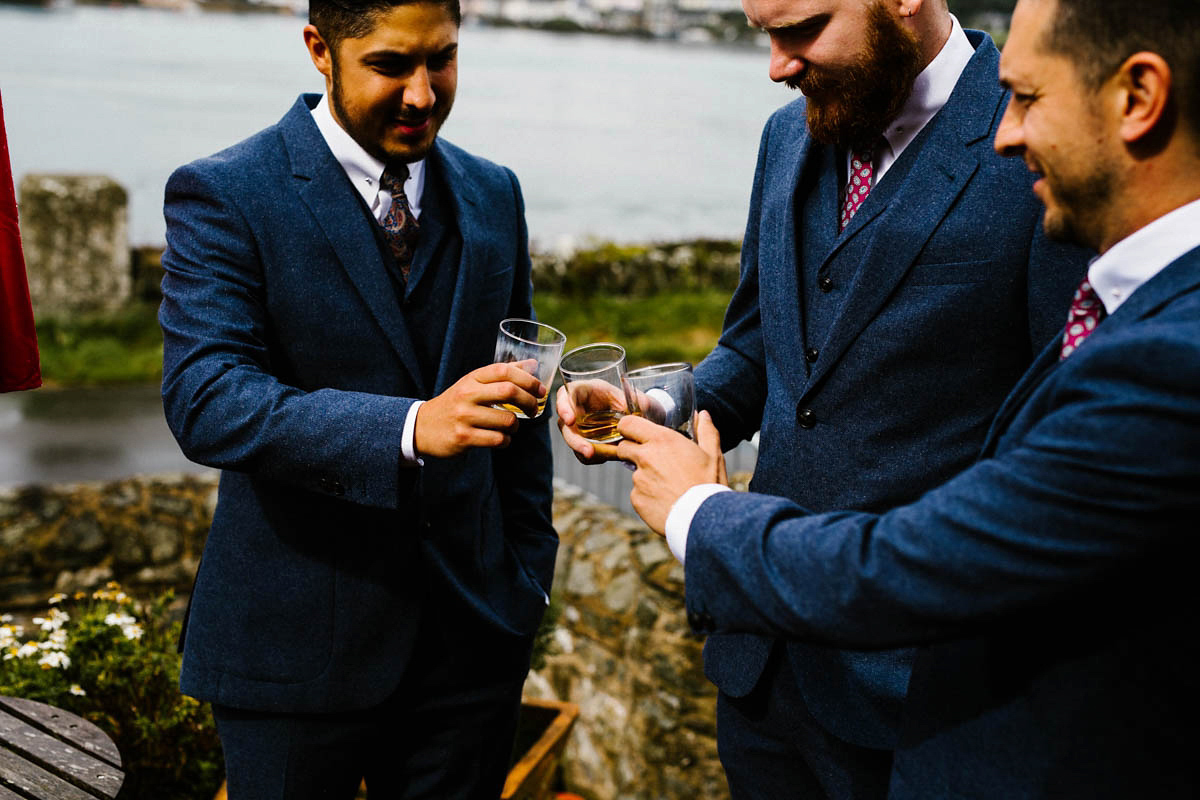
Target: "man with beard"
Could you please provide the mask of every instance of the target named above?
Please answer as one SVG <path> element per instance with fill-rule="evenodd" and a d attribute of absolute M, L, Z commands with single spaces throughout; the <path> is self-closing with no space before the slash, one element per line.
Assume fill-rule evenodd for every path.
<path fill-rule="evenodd" d="M 365 778 L 373 797 L 489 799 L 499 796 L 507 768 L 532 641 L 546 605 L 557 544 L 550 518 L 551 470 L 547 424 L 492 407 L 503 401 L 533 413 L 547 388 L 516 365 L 490 365 L 499 320 L 532 316 L 530 266 L 521 192 L 512 173 L 437 138 L 457 89 L 458 0 L 312 0 L 303 41 L 327 84 L 325 96 L 303 95 L 279 123 L 221 153 L 180 168 L 168 182 L 165 205 L 168 246 L 163 259 L 164 402 L 168 421 L 188 457 L 223 470 L 215 513 L 187 615 L 181 684 L 185 693 L 213 704 L 233 800 L 352 798 Z"/>
<path fill-rule="evenodd" d="M 1200 686 L 1192 661 L 1182 655 L 1195 627 L 1200 471 L 1200 7 L 1194 0 L 1131 4 L 1124 0 L 1019 0 L 998 75 L 1013 93 L 994 137 L 996 151 L 1022 159 L 1038 177 L 1032 189 L 1045 204 L 1045 230 L 1101 251 L 1062 316 L 1067 325 L 1035 361 L 997 414 L 978 463 L 908 504 L 880 514 L 848 510 L 816 514 L 785 498 L 728 491 L 723 485 L 719 436 L 703 414 L 697 427 L 699 446 L 644 419 L 625 417 L 619 455 L 636 466 L 632 499 L 639 513 L 685 557 L 688 616 L 701 631 L 759 631 L 811 641 L 877 648 L 924 642 L 913 669 L 888 799 L 1111 800 L 1197 798 L 1195 709 Z"/>
<path fill-rule="evenodd" d="M 878 512 L 913 500 L 971 464 L 998 406 L 1044 344 L 1062 327 L 1062 312 L 1085 267 L 1084 251 L 1045 242 L 1027 171 L 991 151 L 990 142 L 1006 96 L 996 81 L 999 54 L 986 34 L 963 31 L 941 0 L 743 0 L 748 21 L 771 38 L 770 77 L 801 90 L 805 96 L 772 115 L 762 137 L 742 253 L 742 272 L 717 348 L 696 368 L 697 405 L 710 413 L 727 447 L 760 432 L 758 459 L 751 488 L 817 511 L 844 508 Z M 722 632 L 708 638 L 704 652 L 706 674 L 717 686 L 718 751 L 734 798 L 875 798 L 884 797 L 913 650 L 849 650 L 781 637 Z M 608 456 L 572 431 L 573 410 L 560 392 L 558 407 L 564 435 L 582 461 Z"/>

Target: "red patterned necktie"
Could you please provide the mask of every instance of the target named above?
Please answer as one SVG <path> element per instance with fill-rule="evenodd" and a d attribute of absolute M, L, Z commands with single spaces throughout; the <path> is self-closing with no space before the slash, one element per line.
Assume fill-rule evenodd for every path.
<path fill-rule="evenodd" d="M 388 212 L 381 222 L 393 254 L 403 276 L 406 280 L 410 270 L 419 230 L 418 221 L 411 211 L 404 190 L 404 184 L 408 176 L 408 167 L 402 164 L 396 172 L 385 170 L 380 180 L 381 187 L 391 194 L 392 202 Z"/>
<path fill-rule="evenodd" d="M 1060 360 L 1065 358 L 1075 351 L 1086 337 L 1091 334 L 1105 315 L 1105 308 L 1087 278 L 1085 278 L 1075 293 L 1068 317 L 1067 325 L 1063 338 Z"/>
<path fill-rule="evenodd" d="M 839 222 L 839 233 L 845 229 L 871 191 L 873 179 L 873 155 L 869 150 L 852 152 L 850 165 L 849 176 Z"/>

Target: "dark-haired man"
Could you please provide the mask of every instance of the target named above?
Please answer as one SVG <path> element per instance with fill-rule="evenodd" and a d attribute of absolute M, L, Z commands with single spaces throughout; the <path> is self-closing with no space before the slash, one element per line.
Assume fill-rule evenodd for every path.
<path fill-rule="evenodd" d="M 1032 189 L 1045 205 L 1045 229 L 1100 251 L 1063 316 L 1066 326 L 1022 379 L 997 415 L 979 463 L 912 503 L 880 514 L 846 511 L 815 514 L 783 498 L 723 491 L 721 476 L 720 444 L 710 418 L 699 421 L 700 447 L 643 419 L 622 419 L 620 455 L 636 464 L 633 503 L 654 529 L 665 532 L 685 561 L 688 615 L 701 631 L 748 630 L 867 648 L 925 643 L 915 663 L 888 795 L 893 800 L 940 798 L 1078 800 L 1196 798 L 1200 785 L 1193 762 L 1200 678 L 1186 654 L 1198 608 L 1194 587 L 1200 507 L 1200 15 L 1195 0 L 1171 0 L 1135 5 L 1122 0 L 1019 0 L 998 74 L 1013 93 L 993 141 L 997 152 L 1022 159 L 1038 178 Z"/>
<path fill-rule="evenodd" d="M 219 496 L 187 619 L 181 684 L 186 693 L 214 704 L 232 800 L 352 798 L 364 777 L 373 797 L 441 799 L 498 797 L 506 771 L 532 639 L 546 605 L 557 544 L 550 520 L 551 468 L 545 419 L 526 423 L 492 405 L 505 401 L 532 412 L 546 387 L 515 365 L 489 365 L 499 320 L 532 315 L 530 269 L 521 193 L 513 174 L 437 138 L 457 89 L 458 0 L 312 0 L 303 40 L 328 89 L 324 96 L 302 96 L 279 123 L 222 152 L 179 169 L 166 186 L 167 245 L 160 317 L 165 337 L 163 394 L 168 421 L 189 458 L 223 469 Z"/>
<path fill-rule="evenodd" d="M 746 17 L 771 39 L 770 76 L 806 95 L 773 114 L 763 133 L 742 253 L 742 272 L 717 347 L 696 369 L 698 406 L 710 412 L 728 447 L 760 431 L 758 459 L 751 487 L 818 511 L 844 508 L 877 512 L 915 499 L 974 461 L 996 409 L 1036 354 L 1061 326 L 1061 311 L 1085 268 L 1086 253 L 1045 242 L 1038 225 L 1039 209 L 1025 169 L 996 155 L 989 146 L 1006 97 L 995 79 L 999 54 L 986 34 L 961 29 L 943 0 L 743 0 Z M 707 638 L 704 672 L 718 686 L 717 731 L 720 755 L 735 800 L 791 797 L 872 800 L 885 794 L 897 722 L 906 693 L 912 651 L 837 648 L 791 638 L 719 633 Z M 587 459 L 591 447 L 565 428 L 564 434 Z M 560 402 L 560 418 L 569 422 L 572 412 Z"/>

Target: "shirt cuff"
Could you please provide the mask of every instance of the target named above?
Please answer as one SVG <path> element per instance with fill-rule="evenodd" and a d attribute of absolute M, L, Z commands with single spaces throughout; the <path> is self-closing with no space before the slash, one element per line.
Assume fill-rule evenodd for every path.
<path fill-rule="evenodd" d="M 687 490 L 673 505 L 668 515 L 665 525 L 665 535 L 669 548 L 680 564 L 684 564 L 689 530 L 695 515 L 704 501 L 715 494 L 726 491 L 732 491 L 729 487 L 714 483 L 696 485 Z"/>
<path fill-rule="evenodd" d="M 677 405 L 670 394 L 666 390 L 656 387 L 647 390 L 646 396 L 658 403 L 662 410 L 665 418 L 669 420 Z"/>
<path fill-rule="evenodd" d="M 418 400 L 413 402 L 408 411 L 406 416 L 402 433 L 401 447 L 402 451 L 402 466 L 413 467 L 423 466 L 423 462 L 415 448 L 415 428 L 417 412 L 424 401 Z"/>

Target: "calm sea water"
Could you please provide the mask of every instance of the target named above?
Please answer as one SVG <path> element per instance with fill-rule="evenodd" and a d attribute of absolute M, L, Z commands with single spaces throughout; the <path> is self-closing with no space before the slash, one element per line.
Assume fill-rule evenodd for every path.
<path fill-rule="evenodd" d="M 443 132 L 447 139 L 513 168 L 524 185 L 531 238 L 542 248 L 591 237 L 640 242 L 694 236 L 741 237 L 760 131 L 769 113 L 795 96 L 767 79 L 767 51 L 466 26 L 460 36 L 460 80 L 455 108 Z M 0 85 L 15 179 L 31 172 L 101 173 L 113 177 L 130 191 L 130 225 L 133 244 L 162 244 L 161 190 L 172 168 L 228 145 L 281 118 L 299 93 L 325 88 L 302 46 L 302 18 L 94 7 L 36 10 L 0 5 Z"/>

